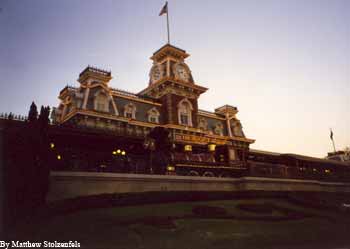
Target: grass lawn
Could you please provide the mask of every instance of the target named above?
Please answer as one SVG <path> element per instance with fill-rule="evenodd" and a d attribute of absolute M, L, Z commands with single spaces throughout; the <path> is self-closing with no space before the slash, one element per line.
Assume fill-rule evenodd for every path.
<path fill-rule="evenodd" d="M 117 248 L 135 249 L 140 248 L 165 249 L 169 248 L 192 249 L 198 248 L 205 249 L 213 248 L 248 249 L 253 248 L 264 249 L 331 248 L 337 249 L 350 248 L 350 216 L 343 213 L 331 211 L 322 211 L 298 206 L 281 199 L 241 199 L 237 200 L 210 201 L 200 202 L 182 202 L 163 204 L 155 204 L 93 209 L 54 217 L 35 223 L 20 224 L 12 231 L 12 239 L 18 240 L 41 241 L 78 241 L 82 248 L 104 249 Z M 264 214 L 245 211 L 239 208 L 238 204 L 249 204 L 253 205 L 268 204 L 289 209 L 301 213 L 307 214 L 307 218 L 292 219 L 273 221 L 268 217 L 286 217 L 286 213 L 277 208 L 271 212 Z M 192 208 L 200 206 L 220 207 L 226 210 L 226 214 L 220 217 L 200 217 L 193 214 Z"/>

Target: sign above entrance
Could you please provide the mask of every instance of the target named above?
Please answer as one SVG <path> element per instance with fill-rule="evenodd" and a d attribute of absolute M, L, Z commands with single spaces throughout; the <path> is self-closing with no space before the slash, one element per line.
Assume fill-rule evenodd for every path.
<path fill-rule="evenodd" d="M 211 138 L 207 137 L 193 135 L 183 134 L 175 134 L 175 141 L 182 142 L 188 142 L 200 144 L 212 144 L 223 145 L 228 143 L 228 141 L 220 139 Z"/>

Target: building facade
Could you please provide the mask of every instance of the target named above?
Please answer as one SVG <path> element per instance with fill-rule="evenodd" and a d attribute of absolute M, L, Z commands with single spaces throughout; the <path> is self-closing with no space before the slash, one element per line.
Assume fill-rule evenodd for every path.
<path fill-rule="evenodd" d="M 200 95 L 208 90 L 206 87 L 201 86 L 196 83 L 189 67 L 186 63 L 189 54 L 185 51 L 167 43 L 151 56 L 153 64 L 150 70 L 148 86 L 137 94 L 130 93 L 125 91 L 111 88 L 108 84 L 112 78 L 111 72 L 98 69 L 89 66 L 80 73 L 78 80 L 80 85 L 76 87 L 67 86 L 59 93 L 60 105 L 52 111 L 53 122 L 57 125 L 108 131 L 112 134 L 132 138 L 140 138 L 140 142 L 145 139 L 152 129 L 156 127 L 163 127 L 169 131 L 169 138 L 173 146 L 174 152 L 171 156 L 174 161 L 186 161 L 190 156 L 192 161 L 211 163 L 221 162 L 223 167 L 240 168 L 244 169 L 249 146 L 254 140 L 246 137 L 242 129 L 242 125 L 237 116 L 238 111 L 237 107 L 226 105 L 216 108 L 214 112 L 210 112 L 199 109 L 198 102 Z M 192 169 L 192 174 L 218 174 L 211 171 L 200 172 Z M 184 160 L 175 160 L 180 157 Z"/>

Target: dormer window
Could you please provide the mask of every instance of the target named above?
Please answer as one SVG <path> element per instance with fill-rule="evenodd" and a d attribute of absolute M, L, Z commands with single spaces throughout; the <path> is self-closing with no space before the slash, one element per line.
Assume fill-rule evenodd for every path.
<path fill-rule="evenodd" d="M 193 108 L 191 103 L 188 99 L 184 99 L 180 101 L 178 105 L 178 116 L 179 124 L 182 125 L 189 126 L 193 126 L 192 121 L 192 112 Z"/>
<path fill-rule="evenodd" d="M 147 112 L 148 114 L 148 121 L 152 123 L 159 123 L 159 117 L 160 115 L 158 110 L 154 107 Z"/>
<path fill-rule="evenodd" d="M 97 103 L 97 108 L 95 108 L 99 111 L 105 111 L 106 107 L 106 103 L 103 101 L 101 101 Z"/>
<path fill-rule="evenodd" d="M 217 123 L 214 128 L 214 134 L 218 135 L 223 136 L 223 127 L 222 123 Z"/>
<path fill-rule="evenodd" d="M 136 119 L 136 106 L 132 103 L 128 103 L 130 104 L 125 105 L 124 110 L 124 117 L 129 118 Z"/>
<path fill-rule="evenodd" d="M 233 134 L 236 136 L 240 137 L 244 137 L 244 133 L 243 132 L 241 123 L 238 120 L 234 120 L 232 124 L 231 125 L 231 129 L 233 130 Z"/>
<path fill-rule="evenodd" d="M 109 110 L 109 99 L 107 95 L 104 91 L 99 91 L 95 94 L 94 103 L 94 108 L 96 111 L 103 112 L 108 112 Z"/>
<path fill-rule="evenodd" d="M 199 121 L 198 128 L 204 131 L 206 131 L 208 128 L 208 124 L 206 119 L 204 118 L 200 118 Z"/>

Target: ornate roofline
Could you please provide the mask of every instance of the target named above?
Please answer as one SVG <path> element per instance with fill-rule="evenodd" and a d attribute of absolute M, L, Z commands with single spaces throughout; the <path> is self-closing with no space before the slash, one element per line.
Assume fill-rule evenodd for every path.
<path fill-rule="evenodd" d="M 198 133 L 205 136 L 209 138 L 224 140 L 231 141 L 238 141 L 250 143 L 253 143 L 255 140 L 247 138 L 239 137 L 220 136 L 220 135 L 211 134 L 204 132 L 197 128 L 182 126 L 183 125 L 167 124 L 158 124 L 146 122 L 128 118 L 121 116 L 117 116 L 113 114 L 104 113 L 88 110 L 79 109 L 75 108 L 74 110 L 65 116 L 63 120 L 60 121 L 61 124 L 67 121 L 77 114 L 84 115 L 88 115 L 93 116 L 99 118 L 104 118 L 119 121 L 126 122 L 132 125 L 137 125 L 149 127 L 155 127 L 157 126 L 167 128 L 180 130 L 185 131 Z"/>
<path fill-rule="evenodd" d="M 152 98 L 148 97 L 140 96 L 136 94 L 118 89 L 115 89 L 111 88 L 111 95 L 113 96 L 117 96 L 123 98 L 132 100 L 144 103 L 160 106 L 162 106 L 163 105 Z"/>
<path fill-rule="evenodd" d="M 104 76 L 111 77 L 111 71 L 103 70 L 104 69 L 99 69 L 99 68 L 88 65 L 79 75 L 80 78 L 84 73 L 88 72 L 92 72 L 104 75 Z"/>
<path fill-rule="evenodd" d="M 186 51 L 174 46 L 169 44 L 166 44 L 163 46 L 155 52 L 154 52 L 152 57 L 149 59 L 154 60 L 158 60 L 165 56 L 170 54 L 176 56 L 174 57 L 179 57 L 183 59 L 187 58 L 189 55 Z"/>
<path fill-rule="evenodd" d="M 204 110 L 198 109 L 198 115 L 204 116 L 217 119 L 222 120 L 227 120 L 223 117 L 219 116 L 215 113 Z"/>

